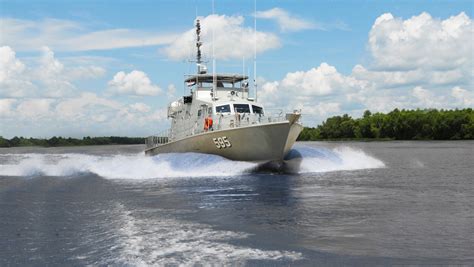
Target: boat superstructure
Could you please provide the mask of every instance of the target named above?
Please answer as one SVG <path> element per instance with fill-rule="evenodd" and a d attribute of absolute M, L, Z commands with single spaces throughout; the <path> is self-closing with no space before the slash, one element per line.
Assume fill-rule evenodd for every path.
<path fill-rule="evenodd" d="M 171 121 L 171 128 L 164 132 L 146 138 L 147 147 L 145 151 L 146 155 L 155 155 L 161 153 L 197 152 L 202 153 L 216 154 L 233 160 L 254 161 L 260 162 L 282 160 L 291 148 L 303 128 L 299 121 L 301 114 L 297 110 L 289 114 L 279 110 L 268 110 L 249 95 L 249 85 L 247 76 L 239 74 L 209 74 L 201 59 L 200 22 L 196 20 L 197 74 L 186 76 L 184 81 L 190 89 L 190 93 L 169 104 L 167 112 L 168 117 Z"/>

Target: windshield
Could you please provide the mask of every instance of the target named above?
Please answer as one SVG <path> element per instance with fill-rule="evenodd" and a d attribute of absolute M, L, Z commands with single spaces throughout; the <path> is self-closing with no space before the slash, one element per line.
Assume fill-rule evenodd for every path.
<path fill-rule="evenodd" d="M 216 83 L 216 87 L 222 87 L 229 88 L 233 87 L 232 84 L 232 83 L 225 82 L 217 80 Z M 211 88 L 213 87 L 213 83 L 211 82 L 202 82 L 201 87 L 204 88 Z"/>
<path fill-rule="evenodd" d="M 230 105 L 224 105 L 220 106 L 216 106 L 216 113 L 221 113 L 228 112 L 232 111 L 230 109 Z"/>
<path fill-rule="evenodd" d="M 263 115 L 264 114 L 263 109 L 262 107 L 258 106 L 252 105 L 252 109 L 254 114 L 259 114 Z"/>
<path fill-rule="evenodd" d="M 234 111 L 238 113 L 250 113 L 250 108 L 248 104 L 234 104 Z"/>

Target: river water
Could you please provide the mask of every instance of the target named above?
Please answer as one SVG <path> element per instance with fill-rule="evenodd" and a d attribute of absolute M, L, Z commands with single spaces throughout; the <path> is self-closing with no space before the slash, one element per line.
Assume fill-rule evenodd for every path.
<path fill-rule="evenodd" d="M 264 168 L 252 163 L 230 161 L 217 156 L 197 154 L 172 154 L 147 157 L 142 154 L 144 146 L 109 146 L 58 148 L 18 148 L 0 149 L 0 265 L 172 265 L 293 265 L 298 266 L 325 265 L 474 264 L 474 141 L 453 142 L 311 142 L 297 143 L 295 149 L 302 158 L 298 170 Z"/>

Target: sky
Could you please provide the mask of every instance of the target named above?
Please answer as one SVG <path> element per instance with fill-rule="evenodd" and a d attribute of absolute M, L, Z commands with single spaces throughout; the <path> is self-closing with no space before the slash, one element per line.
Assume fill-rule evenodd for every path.
<path fill-rule="evenodd" d="M 87 136 L 148 136 L 170 127 L 165 113 L 168 103 L 189 92 L 183 82 L 184 75 L 194 73 L 196 67 L 188 61 L 195 59 L 194 26 L 196 16 L 201 19 L 204 57 L 208 62 L 208 69 L 212 70 L 212 49 L 213 45 L 217 72 L 244 72 L 253 77 L 254 42 L 257 50 L 257 99 L 267 107 L 289 111 L 301 108 L 303 125 L 313 127 L 331 116 L 345 114 L 359 118 L 367 108 L 373 112 L 387 112 L 394 109 L 437 108 L 448 109 L 474 107 L 473 28 L 472 20 L 474 5 L 472 1 L 324 1 L 256 0 L 256 13 L 253 1 L 214 0 L 210 0 L 120 1 L 8 1 L 0 0 L 0 136 L 10 138 L 17 136 L 48 138 L 54 136 L 80 137 Z M 258 32 L 254 33 L 254 18 Z"/>

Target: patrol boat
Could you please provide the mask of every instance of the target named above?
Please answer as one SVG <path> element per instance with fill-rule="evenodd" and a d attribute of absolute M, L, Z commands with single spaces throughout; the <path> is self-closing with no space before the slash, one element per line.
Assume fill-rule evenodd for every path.
<path fill-rule="evenodd" d="M 299 121 L 301 114 L 298 110 L 290 113 L 283 113 L 283 111 L 267 110 L 254 98 L 250 97 L 249 92 L 248 76 L 237 74 L 208 74 L 206 67 L 201 59 L 200 21 L 196 19 L 197 74 L 187 76 L 184 81 L 190 88 L 190 94 L 184 96 L 168 105 L 167 113 L 168 119 L 171 119 L 171 128 L 161 133 L 146 138 L 146 155 L 156 155 L 162 153 L 172 153 L 193 152 L 219 155 L 232 160 L 259 162 L 267 162 L 282 161 L 291 149 L 303 127 Z"/>

